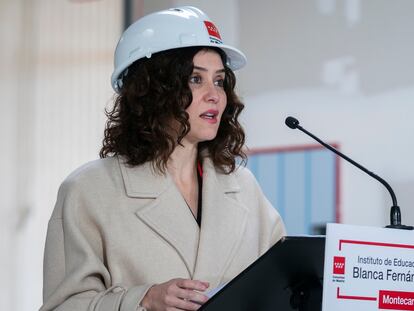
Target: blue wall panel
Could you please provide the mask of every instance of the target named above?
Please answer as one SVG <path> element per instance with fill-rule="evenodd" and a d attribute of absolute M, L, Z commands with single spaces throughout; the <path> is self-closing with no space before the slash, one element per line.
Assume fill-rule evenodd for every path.
<path fill-rule="evenodd" d="M 336 222 L 336 203 L 337 175 L 337 165 L 336 156 L 328 150 L 317 148 L 304 148 L 292 150 L 278 150 L 252 153 L 249 157 L 247 165 L 256 177 L 268 199 L 279 212 L 284 219 L 289 235 L 321 233 L 327 222 Z"/>

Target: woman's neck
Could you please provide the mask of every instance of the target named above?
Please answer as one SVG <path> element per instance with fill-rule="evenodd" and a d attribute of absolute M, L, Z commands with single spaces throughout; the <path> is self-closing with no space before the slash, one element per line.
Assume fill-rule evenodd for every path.
<path fill-rule="evenodd" d="M 167 169 L 177 187 L 196 220 L 198 216 L 198 208 L 199 188 L 196 163 L 198 150 L 196 145 L 186 145 L 182 146 L 178 145 L 171 155 L 167 165 Z"/>
<path fill-rule="evenodd" d="M 196 176 L 196 163 L 198 152 L 197 145 L 188 144 L 183 146 L 177 145 L 170 157 L 167 166 L 168 171 L 176 181 L 186 181 L 190 180 Z"/>

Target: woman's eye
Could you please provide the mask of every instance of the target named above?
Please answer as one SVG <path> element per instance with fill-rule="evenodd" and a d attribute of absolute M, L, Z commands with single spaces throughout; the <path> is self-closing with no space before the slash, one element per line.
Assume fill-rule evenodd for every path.
<path fill-rule="evenodd" d="M 198 84 L 202 82 L 200 81 L 202 81 L 200 76 L 191 76 L 189 80 L 190 83 Z"/>
<path fill-rule="evenodd" d="M 219 79 L 215 81 L 215 85 L 220 87 L 224 87 L 224 79 Z"/>

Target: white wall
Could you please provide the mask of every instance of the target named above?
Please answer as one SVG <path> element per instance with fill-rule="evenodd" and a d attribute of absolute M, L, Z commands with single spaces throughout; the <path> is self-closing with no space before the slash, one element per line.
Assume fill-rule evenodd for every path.
<path fill-rule="evenodd" d="M 322 90 L 298 90 L 266 94 L 245 98 L 248 105 L 243 120 L 248 133 L 248 144 L 251 148 L 260 147 L 314 144 L 313 140 L 301 132 L 291 130 L 285 126 L 284 119 L 290 115 L 297 117 L 303 126 L 325 141 L 338 143 L 343 152 L 389 182 L 396 194 L 403 213 L 403 223 L 414 224 L 413 204 L 414 198 L 408 189 L 414 186 L 414 167 L 412 163 L 414 125 L 410 121 L 414 108 L 410 103 L 414 95 L 414 91 L 398 91 L 378 97 L 372 98 L 362 96 L 349 98 L 345 98 L 339 93 L 321 89 Z M 343 160 L 341 166 L 340 210 L 342 223 L 383 226 L 389 223 L 388 213 L 392 203 L 388 192 L 381 184 Z"/>
<path fill-rule="evenodd" d="M 42 276 L 43 252 L 47 223 L 54 205 L 59 184 L 74 168 L 87 161 L 97 158 L 102 139 L 105 119 L 104 110 L 111 100 L 112 94 L 109 79 L 112 69 L 113 50 L 121 31 L 122 23 L 122 2 L 107 0 L 94 1 L 40 0 L 35 1 L 15 0 L 0 0 L 0 39 L 1 43 L 0 72 L 0 88 L 2 118 L 0 129 L 2 148 L 0 166 L 0 208 L 0 279 L 0 310 L 35 310 L 40 307 L 42 299 Z"/>
<path fill-rule="evenodd" d="M 303 125 L 326 141 L 338 143 L 344 152 L 389 182 L 395 191 L 403 213 L 403 222 L 414 224 L 414 198 L 407 189 L 414 187 L 414 167 L 411 162 L 411 155 L 414 150 L 413 136 L 414 126 L 411 121 L 414 110 L 414 76 L 412 72 L 414 61 L 413 20 L 410 12 L 414 11 L 414 1 L 398 0 L 391 3 L 387 0 L 369 1 L 306 0 L 288 1 L 262 1 L 254 10 L 248 1 L 240 1 L 241 48 L 246 52 L 250 63 L 240 74 L 240 90 L 247 104 L 244 120 L 248 134 L 248 144 L 251 148 L 315 143 L 302 133 L 289 130 L 283 123 L 286 116 L 293 115 L 299 118 Z M 341 165 L 341 220 L 347 223 L 383 226 L 388 223 L 391 200 L 385 188 L 377 182 L 343 161 Z"/>

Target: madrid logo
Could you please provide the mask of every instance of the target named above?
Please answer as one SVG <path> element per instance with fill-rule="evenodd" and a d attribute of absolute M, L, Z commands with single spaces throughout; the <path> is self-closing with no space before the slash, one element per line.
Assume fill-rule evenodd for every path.
<path fill-rule="evenodd" d="M 204 21 L 205 26 L 208 32 L 210 39 L 211 42 L 214 43 L 218 44 L 222 44 L 222 42 L 221 37 L 217 28 L 212 22 L 208 21 Z"/>
<path fill-rule="evenodd" d="M 334 255 L 333 266 L 333 274 L 342 275 L 346 274 L 345 273 L 345 257 L 335 256 Z"/>
<path fill-rule="evenodd" d="M 345 283 L 345 276 L 346 262 L 346 258 L 341 256 L 334 256 L 333 261 L 333 276 L 332 281 L 338 283 Z"/>

